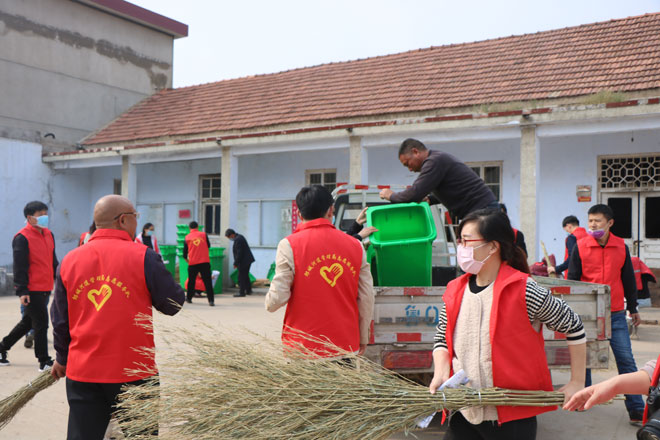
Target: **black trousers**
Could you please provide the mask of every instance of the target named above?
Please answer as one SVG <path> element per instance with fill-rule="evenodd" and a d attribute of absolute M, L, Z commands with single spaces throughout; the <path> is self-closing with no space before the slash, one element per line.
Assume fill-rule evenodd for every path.
<path fill-rule="evenodd" d="M 536 440 L 537 424 L 536 417 L 533 417 L 511 421 L 498 426 L 497 422 L 487 421 L 474 425 L 467 421 L 461 413 L 457 411 L 451 416 L 449 424 L 449 428 L 443 440 Z"/>
<path fill-rule="evenodd" d="M 241 264 L 237 266 L 238 271 L 238 275 L 239 293 L 242 294 L 248 294 L 252 292 L 251 283 L 249 277 L 249 273 L 250 267 L 252 263 L 245 264 Z"/>
<path fill-rule="evenodd" d="M 0 349 L 7 351 L 19 340 L 33 329 L 35 333 L 34 347 L 35 355 L 39 362 L 44 362 L 49 360 L 47 336 L 49 323 L 48 306 L 50 292 L 29 292 L 30 302 L 25 308 L 22 318 L 9 334 L 2 339 Z"/>
<path fill-rule="evenodd" d="M 207 294 L 208 302 L 212 304 L 214 303 L 214 293 L 211 272 L 210 263 L 202 263 L 194 265 L 188 265 L 188 276 L 187 299 L 191 302 L 194 295 L 197 276 L 200 273 L 205 286 L 205 290 Z"/>
<path fill-rule="evenodd" d="M 91 383 L 75 381 L 66 377 L 66 388 L 69 411 L 67 440 L 102 440 L 107 429 L 111 416 L 116 409 L 117 399 L 123 386 L 133 386 L 143 384 L 146 380 L 122 383 Z M 158 425 L 145 432 L 157 437 L 158 433 Z"/>

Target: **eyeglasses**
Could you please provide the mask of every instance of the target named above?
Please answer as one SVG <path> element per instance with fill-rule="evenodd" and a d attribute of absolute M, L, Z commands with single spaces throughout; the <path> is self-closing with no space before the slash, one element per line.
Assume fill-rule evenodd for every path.
<path fill-rule="evenodd" d="M 457 241 L 458 244 L 466 244 L 472 242 L 487 241 L 484 239 L 464 239 L 458 238 Z"/>
<path fill-rule="evenodd" d="M 121 213 L 115 217 L 114 216 L 113 220 L 117 220 L 123 215 L 134 215 L 137 221 L 138 218 L 139 220 L 140 214 L 139 212 L 124 212 L 126 213 Z"/>

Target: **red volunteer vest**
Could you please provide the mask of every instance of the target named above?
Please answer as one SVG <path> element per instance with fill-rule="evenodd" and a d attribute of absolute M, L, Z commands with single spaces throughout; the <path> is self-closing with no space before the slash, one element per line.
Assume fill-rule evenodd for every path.
<path fill-rule="evenodd" d="M 494 291 L 490 322 L 490 335 L 493 382 L 495 387 L 518 390 L 553 390 L 551 377 L 544 349 L 543 332 L 535 330 L 529 321 L 525 300 L 526 282 L 529 275 L 518 271 L 506 264 L 502 264 L 494 285 Z M 453 335 L 464 292 L 470 276 L 466 274 L 450 282 L 443 297 L 446 308 L 447 320 L 446 339 L 451 360 L 454 356 L 453 345 Z M 531 417 L 542 413 L 554 410 L 558 407 L 517 407 L 497 406 L 498 419 L 499 423 Z"/>
<path fill-rule="evenodd" d="M 660 356 L 659 356 L 656 362 L 656 366 L 651 380 L 651 387 L 657 387 L 660 381 Z M 643 424 L 647 424 L 649 413 L 648 415 L 649 409 L 648 402 L 645 407 L 643 419 Z"/>
<path fill-rule="evenodd" d="M 584 227 L 578 227 L 570 234 L 573 235 L 578 241 L 582 238 L 588 235 Z M 570 256 L 568 251 L 568 247 L 565 246 L 565 254 L 564 261 L 566 261 Z M 564 279 L 567 279 L 568 274 L 568 270 L 564 271 Z"/>
<path fill-rule="evenodd" d="M 637 257 L 631 257 L 633 267 L 636 281 L 636 286 L 638 291 L 642 290 L 643 286 L 642 281 L 642 275 L 650 275 L 654 281 L 656 280 L 655 276 L 651 270 Z"/>
<path fill-rule="evenodd" d="M 138 368 L 140 363 L 155 373 L 156 367 L 154 358 L 135 351 L 136 347 L 154 350 L 153 328 L 149 324 L 147 329 L 136 323 L 139 314 L 152 315 L 151 295 L 147 288 L 144 273 L 145 246 L 136 245 L 126 232 L 112 229 L 98 229 L 85 246 L 79 247 L 70 252 L 62 262 L 60 272 L 62 281 L 67 293 L 69 325 L 71 338 L 67 364 L 67 377 L 80 382 L 117 383 L 133 381 L 148 377 L 154 373 L 129 374 L 124 370 Z"/>
<path fill-rule="evenodd" d="M 188 264 L 193 265 L 210 262 L 209 251 L 205 233 L 194 228 L 185 238 L 188 248 Z"/>
<path fill-rule="evenodd" d="M 54 254 L 54 239 L 50 230 L 46 228 L 40 229 L 28 224 L 15 235 L 22 235 L 27 239 L 29 252 L 28 285 L 29 292 L 49 292 L 53 289 L 54 283 L 53 252 Z"/>
<path fill-rule="evenodd" d="M 360 242 L 338 230 L 327 219 L 316 219 L 299 225 L 294 233 L 287 237 L 293 251 L 295 272 L 291 295 L 286 308 L 282 337 L 283 343 L 299 343 L 323 357 L 333 356 L 323 346 L 296 335 L 294 331 L 300 331 L 321 339 L 327 339 L 337 346 L 347 351 L 358 351 L 360 346 L 359 318 L 357 301 L 359 276 L 363 252 Z"/>
<path fill-rule="evenodd" d="M 621 270 L 625 262 L 625 244 L 622 238 L 617 237 L 610 232 L 608 241 L 605 247 L 601 247 L 595 239 L 588 235 L 577 241 L 580 258 L 582 262 L 582 274 L 581 281 L 610 285 L 611 290 L 611 311 L 614 312 L 624 310 L 624 293 L 623 284 L 621 278 Z"/>

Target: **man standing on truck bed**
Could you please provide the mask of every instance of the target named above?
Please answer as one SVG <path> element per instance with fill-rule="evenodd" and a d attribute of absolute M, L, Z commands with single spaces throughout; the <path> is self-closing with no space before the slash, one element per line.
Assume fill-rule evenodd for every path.
<path fill-rule="evenodd" d="M 498 209 L 499 205 L 493 193 L 479 176 L 466 165 L 453 156 L 445 152 L 430 150 L 421 142 L 415 139 L 409 138 L 404 140 L 399 149 L 399 161 L 411 171 L 421 173 L 411 187 L 397 193 L 388 188 L 381 190 L 380 197 L 389 200 L 394 203 L 421 202 L 428 196 L 430 204 L 442 203 L 452 214 L 460 218 L 464 217 L 469 213 L 479 209 L 488 208 Z"/>
<path fill-rule="evenodd" d="M 374 297 L 372 276 L 364 251 L 359 241 L 336 229 L 330 221 L 334 213 L 333 197 L 326 187 L 319 185 L 303 187 L 295 197 L 302 221 L 294 233 L 280 241 L 277 249 L 275 274 L 265 299 L 266 310 L 273 312 L 287 304 L 281 341 L 294 349 L 299 343 L 321 357 L 336 357 L 337 353 L 328 348 L 297 333 L 302 332 L 315 338 L 326 340 L 346 351 L 363 354 L 369 339 L 369 329 L 373 314 Z"/>

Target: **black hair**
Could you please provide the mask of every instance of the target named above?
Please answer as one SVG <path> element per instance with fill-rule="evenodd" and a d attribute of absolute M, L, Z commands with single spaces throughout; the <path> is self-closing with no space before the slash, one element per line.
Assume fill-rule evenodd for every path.
<path fill-rule="evenodd" d="M 199 225 L 198 224 L 196 221 L 191 221 L 189 224 L 189 228 L 192 229 L 197 229 Z"/>
<path fill-rule="evenodd" d="M 573 215 L 569 215 L 562 220 L 562 227 L 566 227 L 568 224 L 572 224 L 578 226 L 579 226 L 579 221 L 577 217 Z"/>
<path fill-rule="evenodd" d="M 142 229 L 142 234 L 144 235 L 146 230 L 153 226 L 153 224 L 149 222 L 148 222 L 146 223 L 145 223 Z"/>
<path fill-rule="evenodd" d="M 301 215 L 304 220 L 315 220 L 313 219 L 323 218 L 334 202 L 333 198 L 330 192 L 325 186 L 319 185 L 304 186 L 296 196 L 296 203 Z"/>
<path fill-rule="evenodd" d="M 500 209 L 503 213 L 508 214 L 506 206 L 504 203 L 500 203 L 499 205 Z"/>
<path fill-rule="evenodd" d="M 93 234 L 96 230 L 97 228 L 94 222 L 92 222 L 89 228 L 89 234 Z"/>
<path fill-rule="evenodd" d="M 612 220 L 614 217 L 614 213 L 612 209 L 608 205 L 600 204 L 596 204 L 589 209 L 588 214 L 601 214 L 605 216 L 606 220 Z"/>
<path fill-rule="evenodd" d="M 42 202 L 40 201 L 32 201 L 28 203 L 27 203 L 24 208 L 24 215 L 26 218 L 33 215 L 37 212 L 39 211 L 48 210 L 48 206 Z"/>
<path fill-rule="evenodd" d="M 225 237 L 230 237 L 232 235 L 236 234 L 236 233 L 233 229 L 229 228 L 225 231 Z"/>
<path fill-rule="evenodd" d="M 404 140 L 400 146 L 398 155 L 400 156 L 406 154 L 410 153 L 413 148 L 418 150 L 423 151 L 427 150 L 427 148 L 421 141 L 411 138 L 409 138 Z"/>
<path fill-rule="evenodd" d="M 486 241 L 490 242 L 497 241 L 500 245 L 500 253 L 501 259 L 512 267 L 524 273 L 530 273 L 526 258 L 523 252 L 514 242 L 514 233 L 507 215 L 499 210 L 493 209 L 482 209 L 468 214 L 460 223 L 458 229 L 459 238 L 464 225 L 470 222 L 477 222 L 478 230 L 480 234 Z"/>

